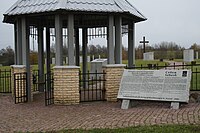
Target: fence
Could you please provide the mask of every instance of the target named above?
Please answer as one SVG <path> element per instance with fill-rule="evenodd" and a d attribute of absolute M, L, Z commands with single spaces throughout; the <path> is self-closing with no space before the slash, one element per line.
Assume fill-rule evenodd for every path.
<path fill-rule="evenodd" d="M 94 73 L 90 73 L 89 71 L 86 73 L 79 73 L 79 86 L 80 100 L 81 102 L 85 102 L 100 101 L 104 101 L 105 99 L 105 74 L 107 73 L 103 72 L 99 73 L 97 71 Z"/>
<path fill-rule="evenodd" d="M 33 70 L 32 77 L 33 81 L 32 79 L 33 86 L 33 90 L 34 92 L 39 91 L 38 82 L 39 74 L 39 70 Z"/>
<path fill-rule="evenodd" d="M 11 78 L 11 70 L 0 70 L 0 93 L 12 93 Z"/>
<path fill-rule="evenodd" d="M 162 66 L 160 66 L 157 64 L 147 64 L 147 66 L 143 66 L 143 65 L 130 68 L 126 67 L 126 69 L 140 69 L 153 70 L 168 69 L 180 70 L 181 69 L 191 69 L 192 73 L 191 87 L 190 90 L 193 91 L 200 91 L 200 64 L 193 63 L 189 64 L 182 63 L 182 64 L 177 65 L 174 63 L 175 64 L 171 65 L 166 64 Z"/>
<path fill-rule="evenodd" d="M 46 106 L 54 104 L 54 79 L 53 74 L 54 73 L 50 72 L 46 74 L 45 75 L 45 104 Z"/>

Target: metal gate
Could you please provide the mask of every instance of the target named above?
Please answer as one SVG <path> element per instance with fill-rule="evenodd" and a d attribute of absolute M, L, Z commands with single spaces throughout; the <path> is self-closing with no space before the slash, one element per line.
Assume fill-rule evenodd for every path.
<path fill-rule="evenodd" d="M 80 71 L 79 76 L 79 86 L 80 100 L 81 102 L 85 102 L 100 101 L 104 101 L 105 99 L 105 72 L 99 73 L 97 71 L 94 73 L 89 73 L 91 72 L 85 73 L 81 73 Z"/>
<path fill-rule="evenodd" d="M 15 73 L 14 76 L 14 94 L 15 104 L 20 103 L 24 103 L 28 101 L 28 96 L 27 91 L 28 93 L 27 88 L 27 73 Z"/>
<path fill-rule="evenodd" d="M 46 106 L 54 104 L 54 82 L 53 73 L 48 73 L 46 74 L 45 75 L 45 104 Z"/>

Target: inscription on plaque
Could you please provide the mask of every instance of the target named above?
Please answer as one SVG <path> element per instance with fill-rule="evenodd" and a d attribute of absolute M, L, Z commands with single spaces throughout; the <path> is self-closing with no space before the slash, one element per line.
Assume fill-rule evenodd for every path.
<path fill-rule="evenodd" d="M 189 70 L 125 70 L 121 81 L 120 88 L 118 94 L 118 98 L 121 99 L 128 99 L 149 100 L 164 101 L 179 102 L 188 102 L 189 100 L 189 92 L 191 77 L 191 71 Z"/>

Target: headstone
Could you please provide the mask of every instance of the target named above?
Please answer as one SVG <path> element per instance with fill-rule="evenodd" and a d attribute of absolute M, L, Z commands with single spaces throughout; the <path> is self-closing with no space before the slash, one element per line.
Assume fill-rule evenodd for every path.
<path fill-rule="evenodd" d="M 179 105 L 179 104 L 176 103 L 183 102 L 188 103 L 189 101 L 189 94 L 191 78 L 191 70 L 125 70 L 121 81 L 120 88 L 118 94 L 118 99 L 129 100 L 133 99 L 134 100 L 144 100 L 163 101 L 167 101 L 172 102 L 171 107 L 174 109 L 178 109 Z"/>
<path fill-rule="evenodd" d="M 101 59 L 101 55 L 99 55 L 99 59 Z"/>
<path fill-rule="evenodd" d="M 90 60 L 90 56 L 87 56 L 87 62 L 88 62 L 92 61 Z"/>
<path fill-rule="evenodd" d="M 69 64 L 69 61 L 67 56 L 66 58 L 66 62 L 65 60 L 66 64 Z M 74 63 L 75 61 L 75 56 L 74 58 Z"/>
<path fill-rule="evenodd" d="M 45 64 L 47 64 L 47 58 L 45 58 Z"/>
<path fill-rule="evenodd" d="M 184 62 L 190 62 L 194 61 L 194 50 L 192 49 L 187 49 L 189 50 L 184 50 Z"/>
<path fill-rule="evenodd" d="M 92 61 L 91 64 L 90 72 L 93 73 L 95 73 L 97 70 L 97 73 L 102 73 L 103 72 L 103 68 L 102 67 L 106 65 L 107 65 L 107 59 L 96 59 Z M 96 75 L 91 75 L 91 77 L 96 78 L 94 76 Z M 99 77 L 101 76 L 103 75 L 99 75 Z"/>
<path fill-rule="evenodd" d="M 199 55 L 197 51 L 196 53 L 196 59 L 199 59 L 198 55 Z"/>
<path fill-rule="evenodd" d="M 83 63 L 83 58 L 84 57 L 80 56 L 80 63 Z"/>
<path fill-rule="evenodd" d="M 144 53 L 143 56 L 143 60 L 147 61 L 152 60 L 154 60 L 154 52 L 147 52 L 149 53 Z"/>
<path fill-rule="evenodd" d="M 68 64 L 68 57 L 66 57 L 66 64 Z"/>
<path fill-rule="evenodd" d="M 55 64 L 56 63 L 55 58 L 52 58 L 52 64 Z"/>
<path fill-rule="evenodd" d="M 95 58 L 93 54 L 92 57 L 92 61 L 96 59 Z"/>

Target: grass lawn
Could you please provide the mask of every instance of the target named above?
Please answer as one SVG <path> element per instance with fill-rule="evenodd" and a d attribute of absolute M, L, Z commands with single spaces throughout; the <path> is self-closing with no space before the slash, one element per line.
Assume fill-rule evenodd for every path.
<path fill-rule="evenodd" d="M 136 67 L 140 67 L 142 65 L 143 66 L 147 66 L 147 64 L 158 64 L 160 66 L 165 66 L 166 62 L 161 62 L 158 60 L 148 61 L 140 60 L 136 60 Z M 128 61 L 127 60 L 123 60 L 123 64 L 128 64 Z"/>
<path fill-rule="evenodd" d="M 46 132 L 49 133 L 200 133 L 200 125 L 164 125 L 160 126 L 150 126 L 132 127 L 116 129 L 102 129 L 84 130 L 66 130 L 58 131 Z"/>

